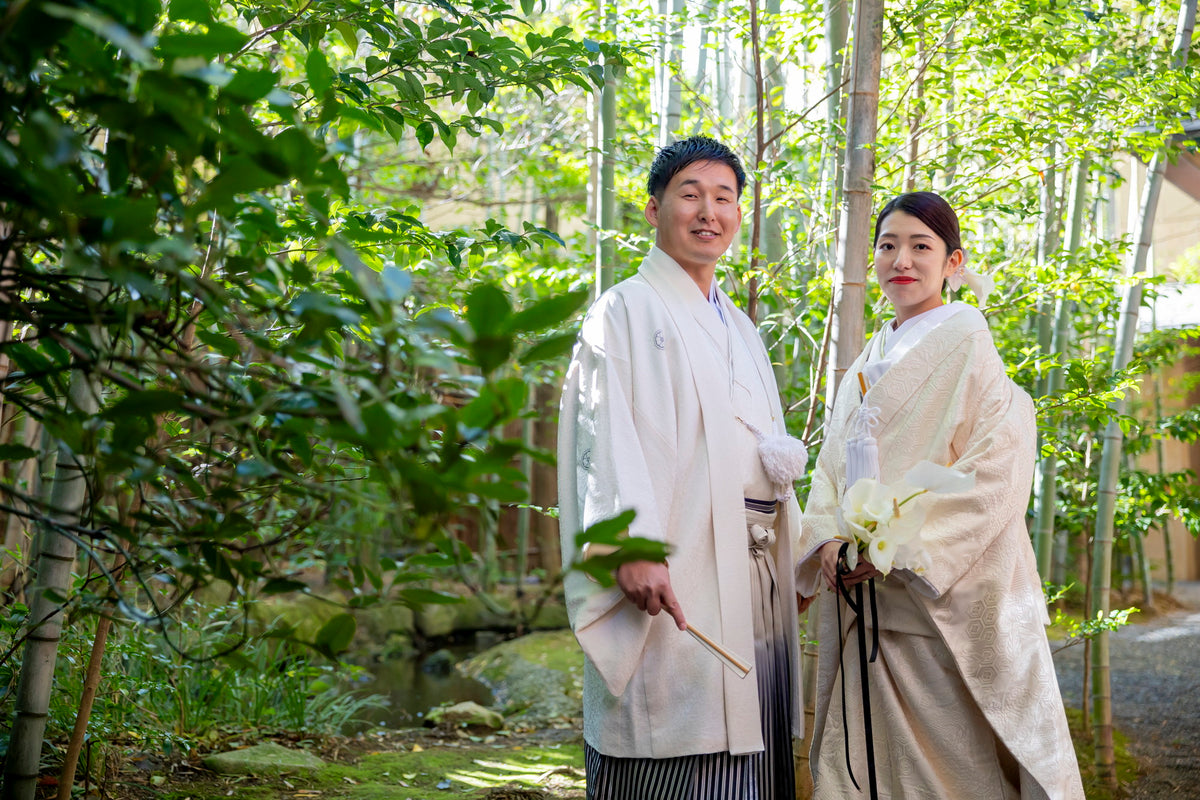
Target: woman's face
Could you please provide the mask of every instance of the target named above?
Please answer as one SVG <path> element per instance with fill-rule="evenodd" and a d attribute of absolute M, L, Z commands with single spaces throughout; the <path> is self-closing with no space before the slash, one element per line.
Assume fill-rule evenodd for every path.
<path fill-rule="evenodd" d="M 902 211 L 893 211 L 883 220 L 875 246 L 874 265 L 881 288 L 895 308 L 897 323 L 902 323 L 908 319 L 943 304 L 941 293 L 944 280 L 957 269 L 963 259 L 963 252 L 959 249 L 947 255 L 947 245 L 934 231 L 916 217 Z"/>

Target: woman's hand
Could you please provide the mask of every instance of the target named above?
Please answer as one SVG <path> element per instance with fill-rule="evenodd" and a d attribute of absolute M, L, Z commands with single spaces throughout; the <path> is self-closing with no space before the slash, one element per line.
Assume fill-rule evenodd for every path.
<path fill-rule="evenodd" d="M 839 540 L 833 540 L 822 545 L 819 552 L 822 572 L 830 589 L 836 591 L 840 548 L 846 543 Z M 858 563 L 854 570 L 841 576 L 843 583 L 847 588 L 872 578 L 883 575 L 860 553 Z"/>
<path fill-rule="evenodd" d="M 815 598 L 815 594 L 812 596 L 806 597 L 798 593 L 797 594 L 797 614 L 804 614 L 808 609 Z"/>

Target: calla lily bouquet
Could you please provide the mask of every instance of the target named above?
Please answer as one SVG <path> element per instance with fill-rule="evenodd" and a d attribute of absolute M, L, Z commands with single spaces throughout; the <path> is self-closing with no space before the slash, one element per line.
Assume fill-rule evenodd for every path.
<path fill-rule="evenodd" d="M 908 569 L 920 575 L 932 566 L 930 556 L 920 540 L 919 534 L 925 520 L 925 509 L 915 500 L 926 493 L 958 493 L 974 488 L 975 477 L 926 461 L 921 461 L 906 473 L 901 481 L 889 486 L 871 478 L 861 478 L 847 490 L 838 511 L 843 537 L 857 546 L 847 549 L 847 564 L 851 570 L 857 566 L 859 553 L 865 554 L 870 562 L 884 575 L 895 569 Z"/>

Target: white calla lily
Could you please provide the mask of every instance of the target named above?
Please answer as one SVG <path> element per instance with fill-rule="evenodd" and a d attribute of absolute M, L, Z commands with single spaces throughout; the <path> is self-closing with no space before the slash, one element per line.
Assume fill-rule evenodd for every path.
<path fill-rule="evenodd" d="M 891 571 L 899 545 L 892 537 L 880 536 L 872 541 L 868 546 L 865 554 L 874 566 L 885 575 Z"/>
<path fill-rule="evenodd" d="M 967 491 L 974 488 L 975 482 L 974 474 L 965 474 L 946 466 L 942 466 L 929 461 L 923 460 L 910 469 L 904 476 L 905 481 L 918 489 L 938 493 L 957 493 Z"/>
<path fill-rule="evenodd" d="M 932 559 L 920 540 L 920 535 L 927 513 L 919 498 L 928 492 L 950 493 L 966 491 L 974 487 L 974 475 L 965 475 L 955 470 L 923 460 L 905 474 L 904 479 L 889 486 L 871 478 L 861 478 L 845 492 L 837 512 L 839 523 L 839 537 L 854 544 L 847 552 L 847 563 L 851 569 L 856 568 L 860 552 L 885 576 L 894 569 L 908 569 L 920 574 L 932 568 Z"/>

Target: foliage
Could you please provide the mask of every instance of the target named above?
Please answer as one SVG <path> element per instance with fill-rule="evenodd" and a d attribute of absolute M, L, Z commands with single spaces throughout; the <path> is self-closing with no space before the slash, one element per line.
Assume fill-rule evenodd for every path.
<path fill-rule="evenodd" d="M 104 656 L 104 682 L 99 694 L 90 736 L 144 749 L 187 752 L 198 743 L 211 747 L 231 737 L 303 730 L 311 735 L 339 735 L 367 709 L 383 704 L 382 697 L 361 692 L 361 668 L 314 661 L 306 650 L 277 637 L 254 638 L 218 659 L 207 657 L 238 638 L 244 608 L 190 604 L 160 632 L 143 625 L 125 623 L 117 627 Z M 81 687 L 83 664 L 90 646 L 90 624 L 77 624 L 62 647 L 55 681 L 61 694 L 51 713 L 62 716 L 54 727 L 71 727 Z"/>
<path fill-rule="evenodd" d="M 1056 610 L 1051 625 L 1061 632 L 1065 639 L 1058 649 L 1077 644 L 1093 638 L 1105 631 L 1112 632 L 1130 623 L 1129 616 L 1141 610 L 1135 607 L 1112 610 L 1107 614 L 1099 612 L 1094 619 L 1085 617 L 1081 619 L 1070 615 L 1059 606 Z M 1053 605 L 1059 602 L 1074 588 L 1074 584 L 1058 587 L 1046 583 L 1043 588 L 1047 604 Z"/>
<path fill-rule="evenodd" d="M 579 39 L 568 26 L 535 31 L 505 3 L 482 0 L 433 7 L 377 1 L 252 4 L 198 0 L 16 4 L 0 19 L 0 258 L 12 337 L 0 351 L 15 367 L 1 388 L 7 415 L 35 422 L 85 469 L 90 498 L 81 525 L 46 528 L 73 540 L 90 562 L 89 575 L 60 601 L 73 609 L 113 608 L 166 646 L 191 591 L 217 580 L 243 599 L 306 589 L 288 556 L 320 541 L 332 520 L 351 523 L 334 548 L 352 539 L 360 547 L 336 574 L 363 605 L 387 593 L 410 606 L 445 599 L 421 586 L 433 568 L 470 559 L 447 522 L 463 508 L 525 499 L 524 477 L 511 463 L 527 446 L 504 436 L 504 424 L 524 412 L 529 389 L 522 372 L 563 355 L 570 339 L 558 331 L 585 299 L 580 291 L 529 298 L 478 278 L 500 271 L 479 268 L 562 240 L 532 224 L 433 230 L 409 210 L 371 203 L 355 183 L 356 145 L 373 134 L 453 149 L 460 139 L 505 127 L 490 115 L 500 91 L 548 96 L 565 86 L 591 87 L 600 55 L 619 62 L 620 48 Z M 267 660 L 201 669 L 169 647 L 155 654 L 148 638 L 130 646 L 164 673 L 137 692 L 178 700 L 176 733 L 204 728 L 196 719 L 234 696 L 256 717 L 277 705 L 278 720 L 301 728 L 321 701 L 330 719 L 353 712 L 339 696 L 295 690 L 318 676 L 304 668 L 286 682 L 258 680 Z M 41 523 L 52 513 L 38 487 L 3 484 L 4 509 Z M 102 385 L 98 415 L 84 415 L 70 393 L 74 373 L 94 375 Z M 341 618 L 309 644 L 330 657 L 345 648 L 353 631 Z M 235 625 L 194 643 L 230 657 L 249 634 Z M 37 455 L 21 445 L 0 454 L 15 463 Z"/>
<path fill-rule="evenodd" d="M 582 552 L 584 545 L 594 546 L 598 554 L 587 558 L 576 558 L 569 568 L 584 572 L 603 586 L 612 586 L 615 582 L 615 571 L 621 564 L 636 561 L 664 562 L 669 554 L 666 542 L 625 535 L 636 513 L 630 509 L 613 518 L 595 523 L 576 535 L 577 552 Z"/>

